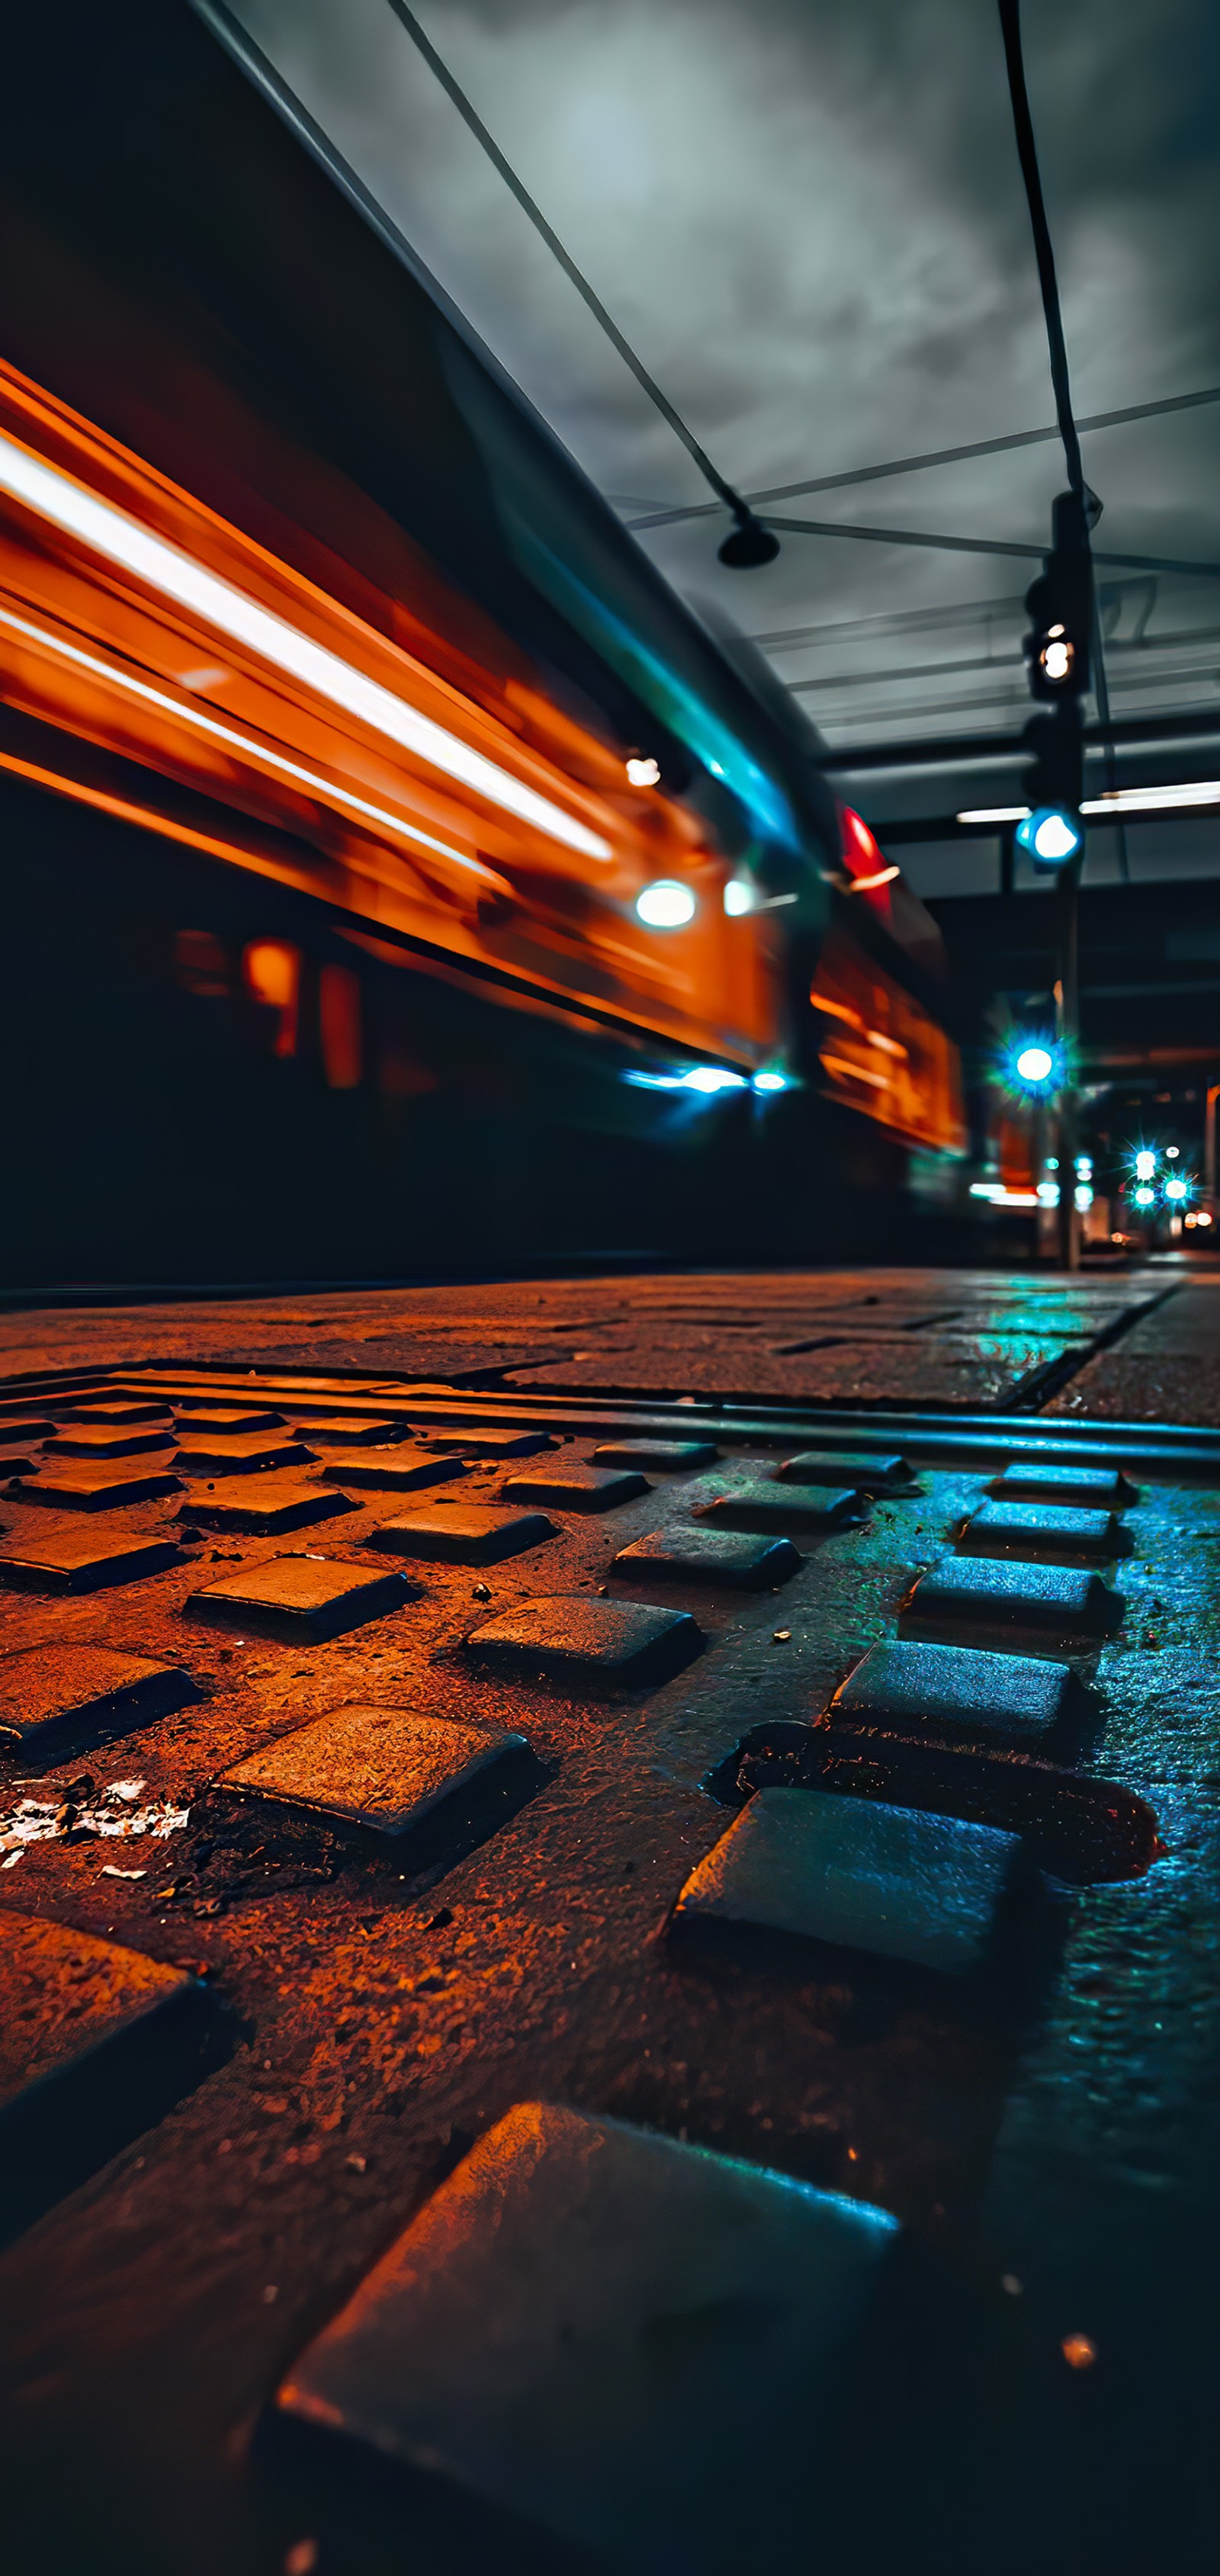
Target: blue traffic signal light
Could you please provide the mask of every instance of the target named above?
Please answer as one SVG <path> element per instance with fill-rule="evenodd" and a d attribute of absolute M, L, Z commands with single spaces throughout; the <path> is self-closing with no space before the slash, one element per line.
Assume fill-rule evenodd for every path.
<path fill-rule="evenodd" d="M 1084 846 L 1084 831 L 1078 812 L 1060 805 L 1043 805 L 1037 807 L 1015 827 L 1015 841 L 1042 867 L 1059 867 L 1074 859 Z"/>

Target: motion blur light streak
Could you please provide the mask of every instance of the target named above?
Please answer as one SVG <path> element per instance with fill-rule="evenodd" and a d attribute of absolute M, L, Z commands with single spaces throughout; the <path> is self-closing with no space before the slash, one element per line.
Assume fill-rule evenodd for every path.
<path fill-rule="evenodd" d="M 693 920 L 697 908 L 695 897 L 690 888 L 675 880 L 658 880 L 642 890 L 635 902 L 636 916 L 648 927 L 658 929 L 680 928 Z"/>
<path fill-rule="evenodd" d="M 417 757 L 583 855 L 605 862 L 614 857 L 610 845 L 546 798 L 374 681 L 136 522 L 0 433 L 0 490 L 219 629 Z"/>
<path fill-rule="evenodd" d="M 847 891 L 856 894 L 865 893 L 887 885 L 897 879 L 902 872 L 897 864 L 891 864 L 870 875 L 855 878 Z"/>
<path fill-rule="evenodd" d="M 711 1096 L 723 1090 L 747 1088 L 747 1077 L 728 1068 L 697 1066 L 681 1074 L 657 1074 L 628 1070 L 622 1078 L 633 1087 L 655 1090 L 682 1091 Z M 773 1077 L 771 1086 L 785 1087 L 784 1077 Z M 762 1080 L 766 1077 L 755 1077 L 755 1087 Z"/>
<path fill-rule="evenodd" d="M 1160 812 L 1220 805 L 1220 780 L 1110 790 L 1082 802 L 1079 811 L 1083 816 L 1092 817 Z M 1030 820 L 1030 810 L 1026 805 L 984 809 L 962 809 L 955 816 L 957 824 L 971 826 L 1018 824 Z"/>
<path fill-rule="evenodd" d="M 0 624 L 121 690 L 167 712 L 188 725 L 242 752 L 256 763 L 271 768 L 328 801 L 332 801 L 485 877 L 495 879 L 495 873 L 483 862 L 424 832 L 421 828 L 291 760 L 184 701 L 179 700 L 60 637 L 0 608 Z"/>

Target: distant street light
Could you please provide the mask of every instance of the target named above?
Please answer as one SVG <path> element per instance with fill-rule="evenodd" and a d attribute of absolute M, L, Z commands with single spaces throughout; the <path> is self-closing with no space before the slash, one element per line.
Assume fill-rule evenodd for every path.
<path fill-rule="evenodd" d="M 1004 1075 L 1009 1087 L 1032 1099 L 1044 1099 L 1062 1086 L 1067 1071 L 1064 1049 L 1057 1041 L 1047 1036 L 1018 1033 L 1010 1040 L 1005 1052 Z"/>

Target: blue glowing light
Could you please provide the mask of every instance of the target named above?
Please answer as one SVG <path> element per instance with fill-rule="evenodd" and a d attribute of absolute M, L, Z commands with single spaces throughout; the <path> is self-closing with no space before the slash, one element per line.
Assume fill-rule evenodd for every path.
<path fill-rule="evenodd" d="M 1035 809 L 1017 824 L 1014 838 L 1018 846 L 1027 851 L 1037 864 L 1047 867 L 1060 867 L 1077 856 L 1083 847 L 1084 835 L 1078 818 L 1065 809 L 1041 807 Z"/>
<path fill-rule="evenodd" d="M 781 1072 L 771 1070 L 757 1073 L 753 1078 L 752 1087 L 756 1093 L 773 1094 L 786 1090 L 789 1086 L 787 1077 Z"/>
<path fill-rule="evenodd" d="M 1059 1042 L 1050 1036 L 1027 1032 L 1013 1034 L 1005 1050 L 1003 1071 L 1010 1088 L 1028 1097 L 1044 1097 L 1060 1088 L 1065 1078 L 1066 1064 L 1064 1051 Z"/>
<path fill-rule="evenodd" d="M 695 1066 L 682 1073 L 658 1073 L 630 1070 L 622 1077 L 631 1086 L 654 1090 L 711 1096 L 727 1090 L 739 1090 L 747 1088 L 747 1077 L 730 1069 L 711 1066 Z"/>

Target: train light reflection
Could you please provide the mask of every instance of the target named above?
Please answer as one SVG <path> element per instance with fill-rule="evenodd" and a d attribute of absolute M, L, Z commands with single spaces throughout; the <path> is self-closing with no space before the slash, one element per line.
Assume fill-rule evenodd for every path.
<path fill-rule="evenodd" d="M 640 921 L 650 928 L 666 929 L 684 926 L 693 919 L 697 908 L 695 897 L 691 889 L 677 880 L 661 879 L 643 889 L 636 899 L 635 910 Z"/>
<path fill-rule="evenodd" d="M 670 1091 L 682 1091 L 711 1096 L 725 1090 L 739 1090 L 747 1087 L 747 1077 L 727 1068 L 708 1066 L 695 1066 L 680 1074 L 650 1073 L 630 1070 L 622 1078 L 633 1087 Z"/>
<path fill-rule="evenodd" d="M 247 987 L 254 1000 L 277 1013 L 278 1021 L 274 1039 L 274 1054 L 289 1058 L 296 1053 L 301 959 L 299 950 L 290 943 L 273 938 L 252 943 L 245 948 L 242 961 L 243 973 Z"/>
<path fill-rule="evenodd" d="M 603 862 L 613 859 L 611 845 L 557 805 L 360 670 L 340 658 L 175 547 L 0 433 L 0 489 L 39 515 L 315 691 L 419 759 L 581 854 Z"/>
<path fill-rule="evenodd" d="M 726 881 L 723 891 L 723 907 L 725 914 L 731 917 L 741 917 L 755 908 L 754 888 L 744 879 L 734 877 Z"/>
<path fill-rule="evenodd" d="M 342 1090 L 358 1088 L 362 1077 L 361 1001 L 359 976 L 350 968 L 329 962 L 321 967 L 318 980 L 318 1029 L 324 1071 L 329 1088 Z"/>

